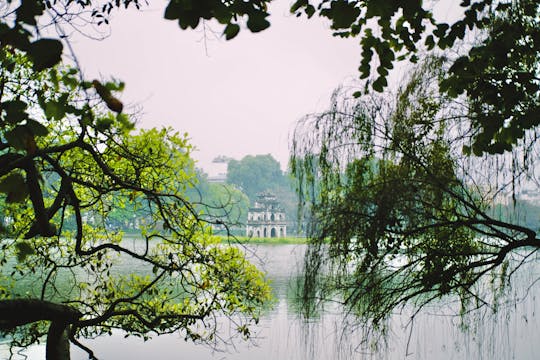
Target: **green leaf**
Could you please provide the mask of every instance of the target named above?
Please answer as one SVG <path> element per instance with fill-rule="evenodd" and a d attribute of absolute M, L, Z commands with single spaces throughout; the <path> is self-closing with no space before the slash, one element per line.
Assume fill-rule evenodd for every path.
<path fill-rule="evenodd" d="M 389 73 L 388 69 L 383 66 L 379 66 L 378 68 L 377 66 L 377 71 L 380 76 L 382 77 L 386 77 Z"/>
<path fill-rule="evenodd" d="M 296 13 L 300 8 L 305 7 L 308 5 L 308 0 L 297 0 L 291 5 L 290 10 L 291 13 Z"/>
<path fill-rule="evenodd" d="M 107 90 L 112 91 L 123 91 L 125 87 L 125 83 L 121 81 L 109 81 L 111 82 L 106 82 L 104 85 Z"/>
<path fill-rule="evenodd" d="M 30 119 L 27 122 L 26 126 L 34 135 L 35 136 L 45 136 L 47 135 L 49 131 L 46 126 L 34 120 Z"/>
<path fill-rule="evenodd" d="M 0 181 L 0 192 L 7 194 L 6 201 L 8 203 L 19 203 L 25 200 L 28 195 L 28 189 L 24 177 L 19 173 L 12 173 L 5 177 Z"/>
<path fill-rule="evenodd" d="M 0 181 L 0 192 L 5 193 L 9 193 L 18 189 L 26 186 L 24 177 L 19 173 L 13 173 L 8 175 L 1 180 Z"/>
<path fill-rule="evenodd" d="M 81 84 L 82 88 L 84 89 L 88 89 L 92 87 L 93 86 L 91 81 L 83 81 Z"/>
<path fill-rule="evenodd" d="M 85 112 L 84 112 L 81 119 L 81 124 L 84 126 L 88 126 L 92 124 L 93 122 L 93 116 L 91 112 L 89 111 Z"/>
<path fill-rule="evenodd" d="M 200 17 L 199 14 L 193 11 L 184 11 L 186 12 L 182 12 L 179 16 L 178 23 L 181 28 L 182 29 L 186 29 L 189 27 L 195 29 L 198 25 L 200 21 Z"/>
<path fill-rule="evenodd" d="M 267 21 L 266 18 L 268 14 L 261 12 L 256 12 L 251 14 L 250 14 L 247 22 L 247 26 L 249 30 L 255 33 L 264 30 L 270 26 L 270 22 Z"/>
<path fill-rule="evenodd" d="M 131 121 L 130 120 L 128 115 L 122 113 L 118 113 L 116 116 L 116 119 L 121 126 L 121 128 L 125 131 L 129 131 L 134 129 L 135 127 L 135 123 Z"/>
<path fill-rule="evenodd" d="M 437 25 L 437 29 L 433 31 L 433 34 L 439 38 L 443 38 L 445 36 L 446 32 L 449 28 L 449 25 L 445 23 L 443 23 Z"/>
<path fill-rule="evenodd" d="M 229 8 L 219 1 L 218 2 L 217 1 L 213 10 L 213 15 L 218 22 L 222 24 L 229 24 L 233 16 Z"/>
<path fill-rule="evenodd" d="M 8 144 L 14 148 L 18 150 L 25 150 L 29 139 L 33 135 L 29 131 L 25 126 L 18 126 L 13 129 L 5 133 L 4 136 Z"/>
<path fill-rule="evenodd" d="M 327 17 L 333 21 L 332 26 L 333 29 L 345 29 L 350 27 L 357 19 L 360 16 L 361 10 L 355 6 L 356 2 L 340 1 L 333 1 L 329 10 L 328 8 L 328 14 L 324 15 L 327 12 L 321 11 L 321 14 Z"/>
<path fill-rule="evenodd" d="M 430 35 L 426 37 L 425 44 L 426 45 L 428 50 L 432 50 L 434 48 L 435 44 L 434 38 L 433 35 Z"/>
<path fill-rule="evenodd" d="M 28 190 L 26 186 L 23 188 L 21 188 L 13 191 L 7 194 L 6 201 L 6 203 L 22 203 L 28 196 Z"/>
<path fill-rule="evenodd" d="M 372 87 L 374 90 L 378 92 L 382 92 L 383 90 L 387 85 L 387 81 L 385 77 L 378 77 L 373 83 Z"/>
<path fill-rule="evenodd" d="M 52 102 L 47 102 L 45 105 L 45 109 L 44 109 L 47 119 L 52 119 L 61 120 L 65 115 L 65 109 L 64 105 L 60 103 L 55 101 L 50 101 Z"/>
<path fill-rule="evenodd" d="M 472 148 L 474 156 L 481 156 L 483 153 L 483 147 L 480 145 L 476 143 L 474 143 Z"/>
<path fill-rule="evenodd" d="M 110 129 L 114 121 L 114 119 L 108 118 L 99 118 L 96 122 L 96 129 L 99 131 L 104 131 Z"/>
<path fill-rule="evenodd" d="M 315 13 L 315 7 L 312 5 L 310 4 L 305 7 L 305 12 L 308 18 L 311 18 Z"/>
<path fill-rule="evenodd" d="M 2 45 L 7 44 L 11 45 L 16 48 L 27 52 L 30 43 L 29 39 L 31 36 L 30 32 L 20 26 L 15 26 L 13 29 L 8 26 L 1 26 L 6 24 L 0 23 L 0 41 Z"/>
<path fill-rule="evenodd" d="M 237 36 L 240 30 L 240 26 L 236 24 L 232 23 L 231 23 L 227 25 L 224 31 L 225 36 L 226 40 L 230 40 Z"/>
<path fill-rule="evenodd" d="M 28 50 L 28 54 L 33 62 L 33 67 L 35 71 L 40 71 L 52 67 L 61 61 L 61 58 L 63 47 L 62 43 L 58 40 L 54 39 L 48 39 L 44 38 L 31 43 Z"/>
<path fill-rule="evenodd" d="M 5 119 L 8 123 L 15 124 L 19 123 L 24 120 L 29 116 L 25 111 L 27 107 L 27 103 L 19 100 L 13 100 L 11 101 L 7 101 L 1 104 L 6 113 L 6 117 Z"/>
<path fill-rule="evenodd" d="M 73 91 L 79 86 L 79 81 L 77 77 L 68 75 L 64 75 L 62 79 L 63 83 L 66 85 Z"/>
<path fill-rule="evenodd" d="M 164 17 L 165 19 L 170 20 L 174 20 L 179 19 L 180 15 L 179 15 L 182 10 L 183 10 L 181 5 L 177 2 L 173 0 L 171 1 L 170 1 L 165 10 Z"/>
<path fill-rule="evenodd" d="M 463 21 L 459 21 L 452 25 L 452 27 L 449 36 L 450 38 L 454 38 L 456 37 L 460 39 L 463 39 L 465 35 L 465 31 L 466 27 L 465 23 Z"/>
<path fill-rule="evenodd" d="M 359 66 L 360 78 L 363 79 L 369 77 L 370 71 L 371 68 L 369 63 L 362 63 L 360 67 Z"/>
<path fill-rule="evenodd" d="M 8 72 L 13 72 L 15 68 L 17 62 L 12 59 L 6 59 L 2 65 Z"/>
<path fill-rule="evenodd" d="M 35 0 L 22 0 L 20 6 L 16 10 L 17 21 L 25 23 L 31 25 L 37 25 L 35 17 L 39 16 L 43 14 L 44 6 L 44 2 Z"/>
<path fill-rule="evenodd" d="M 15 244 L 17 256 L 17 261 L 22 262 L 29 256 L 34 254 L 35 252 L 34 248 L 31 245 L 28 241 L 20 241 Z"/>

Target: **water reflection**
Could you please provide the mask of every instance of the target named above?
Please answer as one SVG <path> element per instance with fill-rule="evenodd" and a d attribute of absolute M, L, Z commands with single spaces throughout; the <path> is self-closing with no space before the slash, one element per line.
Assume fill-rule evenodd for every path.
<path fill-rule="evenodd" d="M 233 346 L 221 346 L 217 349 L 185 342 L 180 334 L 159 337 L 146 342 L 136 338 L 124 338 L 120 332 L 112 336 L 85 341 L 101 360 L 132 359 L 169 359 L 268 360 L 273 359 L 302 360 L 355 359 L 383 360 L 412 359 L 446 360 L 451 359 L 517 359 L 530 360 L 537 359 L 540 352 L 540 343 L 537 339 L 540 323 L 536 316 L 536 286 L 531 288 L 527 297 L 523 300 L 527 288 L 519 285 L 533 283 L 538 277 L 540 270 L 539 266 L 529 266 L 514 275 L 514 289 L 508 289 L 509 306 L 501 307 L 495 316 L 488 310 L 474 313 L 463 322 L 460 318 L 444 314 L 454 314 L 456 309 L 451 303 L 425 309 L 411 324 L 406 310 L 390 317 L 387 346 L 378 350 L 371 344 L 362 343 L 358 332 L 343 333 L 344 318 L 336 306 L 327 308 L 316 318 L 306 322 L 299 317 L 294 297 L 294 284 L 306 247 L 295 245 L 284 245 L 268 246 L 260 245 L 249 248 L 250 257 L 268 272 L 278 302 L 262 316 L 253 340 L 247 343 L 237 340 Z M 44 352 L 42 347 L 34 347 L 25 351 L 29 359 L 44 359 Z M 73 348 L 73 360 L 88 359 L 85 353 Z M 225 319 L 222 323 L 222 331 L 226 337 L 229 331 L 229 325 Z M 468 331 L 462 331 L 462 327 L 468 327 Z"/>

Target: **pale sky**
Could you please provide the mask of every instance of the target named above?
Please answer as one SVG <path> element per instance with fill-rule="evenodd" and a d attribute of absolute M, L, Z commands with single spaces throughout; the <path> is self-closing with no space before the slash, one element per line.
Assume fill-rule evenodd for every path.
<path fill-rule="evenodd" d="M 307 19 L 294 17 L 287 12 L 291 0 L 277 0 L 271 7 L 270 28 L 258 34 L 252 34 L 244 28 L 234 40 L 227 41 L 219 37 L 222 28 L 214 25 L 217 34 L 207 31 L 206 46 L 202 29 L 181 31 L 176 22 L 162 19 L 166 1 L 156 1 L 141 12 L 123 10 L 114 14 L 111 24 L 110 36 L 104 40 L 98 41 L 76 37 L 73 44 L 87 79 L 115 77 L 126 82 L 126 89 L 121 98 L 127 106 L 127 113 L 142 109 L 142 116 L 138 124 L 142 127 L 155 127 L 170 126 L 182 133 L 187 132 L 198 150 L 194 155 L 200 166 L 211 172 L 210 163 L 215 156 L 224 155 L 239 159 L 248 154 L 272 154 L 285 169 L 288 160 L 289 137 L 297 120 L 307 113 L 323 110 L 328 103 L 331 92 L 340 84 L 357 76 L 360 59 L 360 47 L 357 39 L 341 39 L 332 37 L 328 24 L 319 18 Z"/>

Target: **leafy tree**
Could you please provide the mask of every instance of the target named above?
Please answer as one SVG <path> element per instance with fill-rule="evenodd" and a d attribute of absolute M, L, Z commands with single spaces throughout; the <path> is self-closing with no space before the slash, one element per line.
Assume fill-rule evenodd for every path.
<path fill-rule="evenodd" d="M 197 183 L 192 189 L 188 190 L 187 194 L 196 208 L 200 209 L 201 212 L 207 216 L 209 221 L 214 223 L 215 228 L 219 228 L 228 234 L 241 227 L 243 232 L 243 227 L 247 218 L 247 212 L 250 205 L 249 198 L 235 186 L 230 184 L 215 183 L 209 182 L 205 173 L 198 171 L 197 176 Z"/>
<path fill-rule="evenodd" d="M 187 138 L 167 129 L 135 130 L 128 116 L 122 113 L 114 93 L 122 88 L 122 84 L 80 81 L 80 72 L 70 67 L 36 68 L 39 61 L 10 45 L 2 44 L 0 56 L 0 180 L 2 231 L 0 263 L 2 274 L 0 281 L 0 329 L 9 335 L 13 345 L 28 346 L 47 336 L 47 359 L 69 359 L 69 342 L 85 349 L 93 359 L 93 352 L 81 343 L 82 339 L 122 329 L 126 334 L 145 337 L 179 331 L 193 341 L 215 341 L 217 315 L 227 316 L 234 320 L 241 335 L 249 336 L 249 324 L 257 321 L 260 305 L 270 298 L 270 291 L 262 273 L 249 263 L 238 248 L 219 246 L 208 225 L 209 216 L 201 214 L 184 195 L 196 179 Z M 105 224 L 113 208 L 144 209 L 148 221 L 139 228 L 141 238 L 136 243 L 123 241 L 121 233 L 108 230 Z M 118 271 L 120 265 L 129 260 L 138 269 L 138 273 Z"/>
<path fill-rule="evenodd" d="M 311 212 L 309 234 L 311 245 L 307 255 L 303 290 L 304 300 L 309 309 L 314 300 L 341 299 L 350 311 L 360 316 L 367 332 L 384 329 L 385 321 L 393 311 L 411 305 L 414 313 L 425 305 L 445 298 L 460 299 L 463 310 L 489 305 L 502 292 L 512 273 L 537 252 L 540 242 L 537 231 L 507 217 L 503 218 L 493 209 L 517 191 L 520 182 L 530 182 L 538 152 L 537 132 L 531 130 L 526 135 L 527 142 L 515 150 L 514 155 L 485 155 L 481 158 L 472 158 L 462 154 L 461 147 L 470 145 L 473 139 L 467 123 L 471 121 L 468 106 L 440 93 L 438 83 L 448 67 L 443 59 L 431 58 L 416 69 L 394 98 L 376 95 L 354 98 L 350 92 L 339 90 L 334 95 L 331 108 L 322 114 L 306 117 L 296 128 L 293 146 L 293 168 L 298 179 L 303 199 Z"/>
<path fill-rule="evenodd" d="M 240 160 L 233 160 L 229 161 L 227 171 L 227 183 L 233 184 L 243 191 L 251 199 L 255 199 L 258 193 L 278 187 L 283 185 L 286 181 L 278 161 L 273 158 L 270 154 L 265 155 L 248 155 Z"/>

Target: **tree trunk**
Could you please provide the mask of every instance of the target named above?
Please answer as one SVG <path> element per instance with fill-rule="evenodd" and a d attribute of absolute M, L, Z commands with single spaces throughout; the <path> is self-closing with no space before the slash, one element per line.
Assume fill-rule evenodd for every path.
<path fill-rule="evenodd" d="M 11 299 L 0 301 L 0 328 L 11 329 L 23 325 L 39 321 L 51 321 L 48 333 L 46 349 L 46 360 L 70 360 L 70 345 L 68 337 L 68 333 L 71 324 L 76 323 L 82 315 L 78 310 L 70 306 L 37 299 Z"/>
<path fill-rule="evenodd" d="M 70 360 L 70 344 L 68 338 L 68 334 L 69 326 L 67 323 L 57 322 L 52 322 L 50 326 L 47 338 L 46 351 L 46 360 Z"/>

